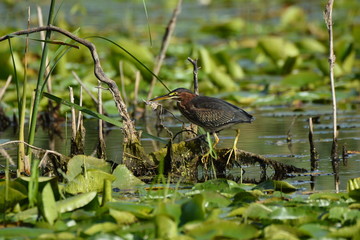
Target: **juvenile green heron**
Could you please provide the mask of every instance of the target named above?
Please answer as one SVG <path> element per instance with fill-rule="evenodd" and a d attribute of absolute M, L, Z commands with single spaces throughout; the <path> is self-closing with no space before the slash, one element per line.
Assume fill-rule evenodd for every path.
<path fill-rule="evenodd" d="M 242 109 L 230 103 L 218 98 L 197 95 L 185 88 L 177 88 L 169 93 L 152 99 L 150 101 L 169 99 L 173 99 L 177 101 L 178 110 L 191 122 L 205 129 L 204 130 L 213 134 L 215 138 L 215 142 L 214 147 L 218 142 L 219 140 L 216 133 L 224 129 L 240 123 L 250 123 L 254 120 L 253 116 Z M 239 135 L 239 131 L 237 129 L 237 135 L 234 141 L 234 148 L 235 150 Z"/>

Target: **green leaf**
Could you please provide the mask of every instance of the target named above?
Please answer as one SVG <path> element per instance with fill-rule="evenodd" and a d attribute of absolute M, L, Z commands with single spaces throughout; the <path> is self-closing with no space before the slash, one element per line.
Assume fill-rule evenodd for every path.
<path fill-rule="evenodd" d="M 174 220 L 169 217 L 165 215 L 156 215 L 155 217 L 156 235 L 157 239 L 172 239 L 178 235 L 177 225 Z"/>
<path fill-rule="evenodd" d="M 278 207 L 272 208 L 273 212 L 270 214 L 270 218 L 275 219 L 283 220 L 298 219 L 298 220 L 306 218 L 312 218 L 313 221 L 316 221 L 317 214 L 305 207 L 285 207 L 282 206 Z"/>
<path fill-rule="evenodd" d="M 68 199 L 61 200 L 56 203 L 59 213 L 63 213 L 75 210 L 76 209 L 83 207 L 90 203 L 95 199 L 96 199 L 97 193 L 98 192 L 88 192 L 86 193 L 80 194 L 72 197 L 66 198 Z"/>
<path fill-rule="evenodd" d="M 155 209 L 151 206 L 143 204 L 139 204 L 128 202 L 109 202 L 104 205 L 110 208 L 110 209 L 114 209 L 120 211 L 126 211 L 131 213 L 135 216 L 142 219 L 149 219 L 153 217 L 152 211 Z"/>
<path fill-rule="evenodd" d="M 122 122 L 104 115 L 97 112 L 95 112 L 82 106 L 72 103 L 71 102 L 58 97 L 46 92 L 43 92 L 43 96 L 44 96 L 58 103 L 63 104 L 67 106 L 75 108 L 75 109 L 94 117 L 98 119 L 100 119 L 107 122 L 119 127 L 122 127 Z"/>
<path fill-rule="evenodd" d="M 53 230 L 49 229 L 36 228 L 30 227 L 9 227 L 7 228 L 0 228 L 0 236 L 9 239 L 26 239 L 33 238 L 40 239 L 39 237 L 43 234 L 53 233 Z"/>
<path fill-rule="evenodd" d="M 144 183 L 139 179 L 133 175 L 133 174 L 125 165 L 121 164 L 122 165 L 118 165 L 114 171 L 113 174 L 116 178 L 116 180 L 112 183 L 112 187 L 114 188 L 125 189 L 132 189 L 139 185 L 143 185 Z"/>
<path fill-rule="evenodd" d="M 122 225 L 128 225 L 136 222 L 137 220 L 137 219 L 134 214 L 130 213 L 132 212 L 125 211 L 121 211 L 110 208 L 109 210 L 109 214 L 116 220 L 117 224 Z"/>
<path fill-rule="evenodd" d="M 306 235 L 301 231 L 294 227 L 287 225 L 280 225 L 272 224 L 264 229 L 265 240 L 266 239 L 272 240 L 279 239 L 296 240 L 300 239 L 298 238 Z"/>
<path fill-rule="evenodd" d="M 112 231 L 118 230 L 119 226 L 117 224 L 110 222 L 105 222 L 103 223 L 93 224 L 88 228 L 84 231 L 84 233 L 91 236 L 96 234 L 100 232 L 103 233 L 110 232 L 114 232 Z"/>
<path fill-rule="evenodd" d="M 254 189 L 258 189 L 271 190 L 280 191 L 286 193 L 293 192 L 297 190 L 296 187 L 295 187 L 287 182 L 284 181 L 268 180 L 257 185 Z"/>
<path fill-rule="evenodd" d="M 11 187 L 12 184 L 10 184 L 8 195 L 9 199 L 8 197 L 6 204 L 6 209 L 10 208 L 14 206 L 21 201 L 27 198 L 26 192 L 22 192 L 18 190 Z M 5 184 L 5 180 L 4 182 L 0 182 L 0 209 L 4 209 L 5 205 L 5 189 L 6 191 Z"/>
<path fill-rule="evenodd" d="M 68 171 L 67 170 L 66 176 L 68 181 L 71 181 L 77 176 L 85 170 L 83 169 L 89 170 L 93 169 L 100 170 L 104 172 L 109 173 L 111 172 L 111 168 L 110 164 L 103 159 L 96 158 L 91 156 L 79 155 L 75 156 L 69 160 L 67 167 Z"/>
<path fill-rule="evenodd" d="M 60 199 L 60 195 L 58 181 L 57 177 L 39 177 L 38 180 L 38 187 L 39 187 L 38 191 L 41 192 L 45 186 L 49 183 L 51 184 L 51 186 L 54 196 L 56 200 Z M 21 184 L 27 188 L 29 188 L 29 183 L 31 179 L 30 177 L 21 176 L 21 177 L 16 179 L 15 182 L 17 182 Z"/>
<path fill-rule="evenodd" d="M 53 225 L 54 221 L 56 220 L 58 216 L 58 212 L 56 204 L 55 199 L 52 188 L 50 183 L 47 183 L 43 189 L 41 195 L 40 207 L 39 208 L 42 215 L 50 224 L 51 225 Z"/>
<path fill-rule="evenodd" d="M 98 200 L 94 197 L 98 196 L 96 192 L 91 192 L 87 193 L 81 194 L 62 200 L 56 202 L 56 208 L 59 213 L 63 213 L 75 210 L 75 209 L 83 207 L 87 205 L 93 201 L 93 200 Z M 13 218 L 17 221 L 32 220 L 36 221 L 38 213 L 38 208 L 34 207 L 18 213 Z"/>
<path fill-rule="evenodd" d="M 182 210 L 181 219 L 181 225 L 182 225 L 188 222 L 197 220 L 201 221 L 205 219 L 205 202 L 206 204 L 203 194 L 199 194 L 194 196 L 182 205 L 181 210 Z"/>
<path fill-rule="evenodd" d="M 199 223 L 187 224 L 183 227 L 186 234 L 196 239 L 240 239 L 238 240 L 245 239 L 254 239 L 258 237 L 260 233 L 253 225 L 247 224 L 240 224 L 236 222 L 224 220 L 220 220 L 207 221 Z"/>
<path fill-rule="evenodd" d="M 178 224 L 180 222 L 181 212 L 181 205 L 176 203 L 168 202 L 159 202 L 158 206 L 157 207 L 154 212 L 154 215 L 165 215 L 169 217 L 173 220 Z"/>
<path fill-rule="evenodd" d="M 211 179 L 213 180 L 209 180 L 203 183 L 199 183 L 195 184 L 193 188 L 194 190 L 198 190 L 215 191 L 223 193 L 234 193 L 241 192 L 245 191 L 239 184 L 231 180 L 223 179 Z"/>
<path fill-rule="evenodd" d="M 290 74 L 286 76 L 286 77 L 282 79 L 281 83 L 288 86 L 295 87 L 299 88 L 307 86 L 310 84 L 312 84 L 320 82 L 322 79 L 322 77 L 318 74 L 312 71 L 302 71 L 304 72 L 299 72 L 295 74 Z"/>
<path fill-rule="evenodd" d="M 67 184 L 65 188 L 65 191 L 71 194 L 75 194 L 80 193 L 96 191 L 98 192 L 102 192 L 104 187 L 104 180 L 114 181 L 116 177 L 110 174 L 99 170 L 92 169 L 85 172 L 87 173 L 84 174 L 80 173 L 74 179 Z"/>
<path fill-rule="evenodd" d="M 294 57 L 299 55 L 299 51 L 296 46 L 292 43 L 280 37 L 272 36 L 266 36 L 259 40 L 259 46 L 269 58 L 273 60 L 273 61 L 277 66 L 281 66 L 283 65 L 283 61 L 278 61 L 280 60 L 284 60 L 288 57 Z"/>
<path fill-rule="evenodd" d="M 265 219 L 269 218 L 270 214 L 272 213 L 272 209 L 260 203 L 251 203 L 243 212 L 243 214 L 244 218 L 261 219 Z"/>
<path fill-rule="evenodd" d="M 326 48 L 322 43 L 317 40 L 313 38 L 307 37 L 300 39 L 300 46 L 305 50 L 311 53 L 326 53 L 327 49 Z"/>
<path fill-rule="evenodd" d="M 358 201 L 360 201 L 360 176 L 359 178 L 355 178 L 348 180 L 347 185 L 347 190 L 349 194 L 350 197 Z"/>
<path fill-rule="evenodd" d="M 352 209 L 350 209 L 347 207 L 332 207 L 329 211 L 329 216 L 327 216 L 331 219 L 334 219 L 342 222 L 349 221 L 355 221 L 356 219 L 360 219 L 360 211 Z"/>
<path fill-rule="evenodd" d="M 225 72 L 220 70 L 216 70 L 208 74 L 209 77 L 212 82 L 219 88 L 224 91 L 235 91 L 239 89 L 238 85 L 236 84 L 229 74 L 225 73 Z"/>
<path fill-rule="evenodd" d="M 318 239 L 324 238 L 329 232 L 329 231 L 326 226 L 316 223 L 310 223 L 308 224 L 300 225 L 299 230 L 312 237 Z"/>
<path fill-rule="evenodd" d="M 329 234 L 328 237 L 330 237 L 338 239 L 345 239 L 343 238 L 350 239 L 359 239 L 360 233 L 360 221 L 356 221 L 358 222 L 356 224 L 352 226 L 348 226 L 337 229 Z"/>

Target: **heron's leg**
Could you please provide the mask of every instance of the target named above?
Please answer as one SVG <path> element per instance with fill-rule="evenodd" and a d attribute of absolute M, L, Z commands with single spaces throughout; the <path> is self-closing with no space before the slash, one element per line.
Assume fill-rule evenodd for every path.
<path fill-rule="evenodd" d="M 234 152 L 234 158 L 236 162 L 237 158 L 237 145 L 240 135 L 240 129 L 236 129 L 236 135 L 234 140 L 232 149 L 231 149 L 227 152 L 229 153 L 228 158 L 226 165 L 228 165 L 232 155 Z"/>
<path fill-rule="evenodd" d="M 216 132 L 213 132 L 215 142 L 214 143 L 212 147 L 214 149 L 216 145 L 217 145 L 219 141 L 219 137 L 217 136 Z"/>

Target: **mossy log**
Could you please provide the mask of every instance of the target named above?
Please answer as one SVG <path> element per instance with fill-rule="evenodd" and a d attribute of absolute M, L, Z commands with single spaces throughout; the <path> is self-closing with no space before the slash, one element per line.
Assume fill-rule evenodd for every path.
<path fill-rule="evenodd" d="M 186 181 L 195 181 L 200 180 L 199 175 L 199 169 L 209 170 L 214 167 L 217 177 L 226 177 L 226 171 L 236 166 L 253 165 L 259 165 L 260 169 L 259 173 L 262 176 L 266 176 L 266 169 L 271 168 L 274 173 L 272 177 L 274 179 L 282 179 L 290 173 L 300 173 L 307 172 L 308 170 L 279 162 L 254 153 L 249 152 L 238 149 L 236 151 L 236 159 L 233 153 L 229 159 L 230 149 L 226 148 L 216 149 L 217 159 L 212 159 L 208 154 L 208 144 L 199 138 L 191 141 L 184 141 L 174 144 L 169 143 L 166 147 L 150 154 L 150 156 L 155 163 L 160 164 L 164 163 L 164 174 L 172 175 L 172 176 L 180 178 Z"/>

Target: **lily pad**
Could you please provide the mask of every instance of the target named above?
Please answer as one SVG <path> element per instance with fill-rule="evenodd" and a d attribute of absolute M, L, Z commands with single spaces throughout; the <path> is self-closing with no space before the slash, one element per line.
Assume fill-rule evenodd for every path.
<path fill-rule="evenodd" d="M 284 181 L 268 180 L 257 185 L 254 189 L 258 189 L 271 190 L 280 191 L 286 193 L 293 192 L 297 190 L 296 187 L 295 187 L 287 182 Z"/>
<path fill-rule="evenodd" d="M 104 180 L 115 181 L 116 177 L 108 173 L 98 170 L 91 169 L 93 170 L 89 170 L 84 174 L 80 173 L 70 182 L 66 185 L 65 190 L 67 192 L 71 194 L 83 193 L 88 192 L 96 191 L 97 192 L 102 192 L 104 188 Z"/>
<path fill-rule="evenodd" d="M 111 172 L 111 168 L 110 164 L 105 161 L 106 160 L 96 158 L 94 157 L 82 155 L 77 155 L 75 156 L 69 160 L 67 168 L 68 170 L 66 174 L 67 179 L 69 182 L 71 181 L 81 173 L 85 170 L 95 169 L 100 170 L 104 172 L 109 173 Z"/>
<path fill-rule="evenodd" d="M 124 165 L 118 165 L 114 171 L 112 175 L 116 177 L 116 180 L 112 183 L 112 187 L 114 188 L 123 189 L 132 189 L 137 186 L 139 185 L 143 185 L 145 183 L 141 181 L 141 180 L 134 176 L 132 172 Z"/>

